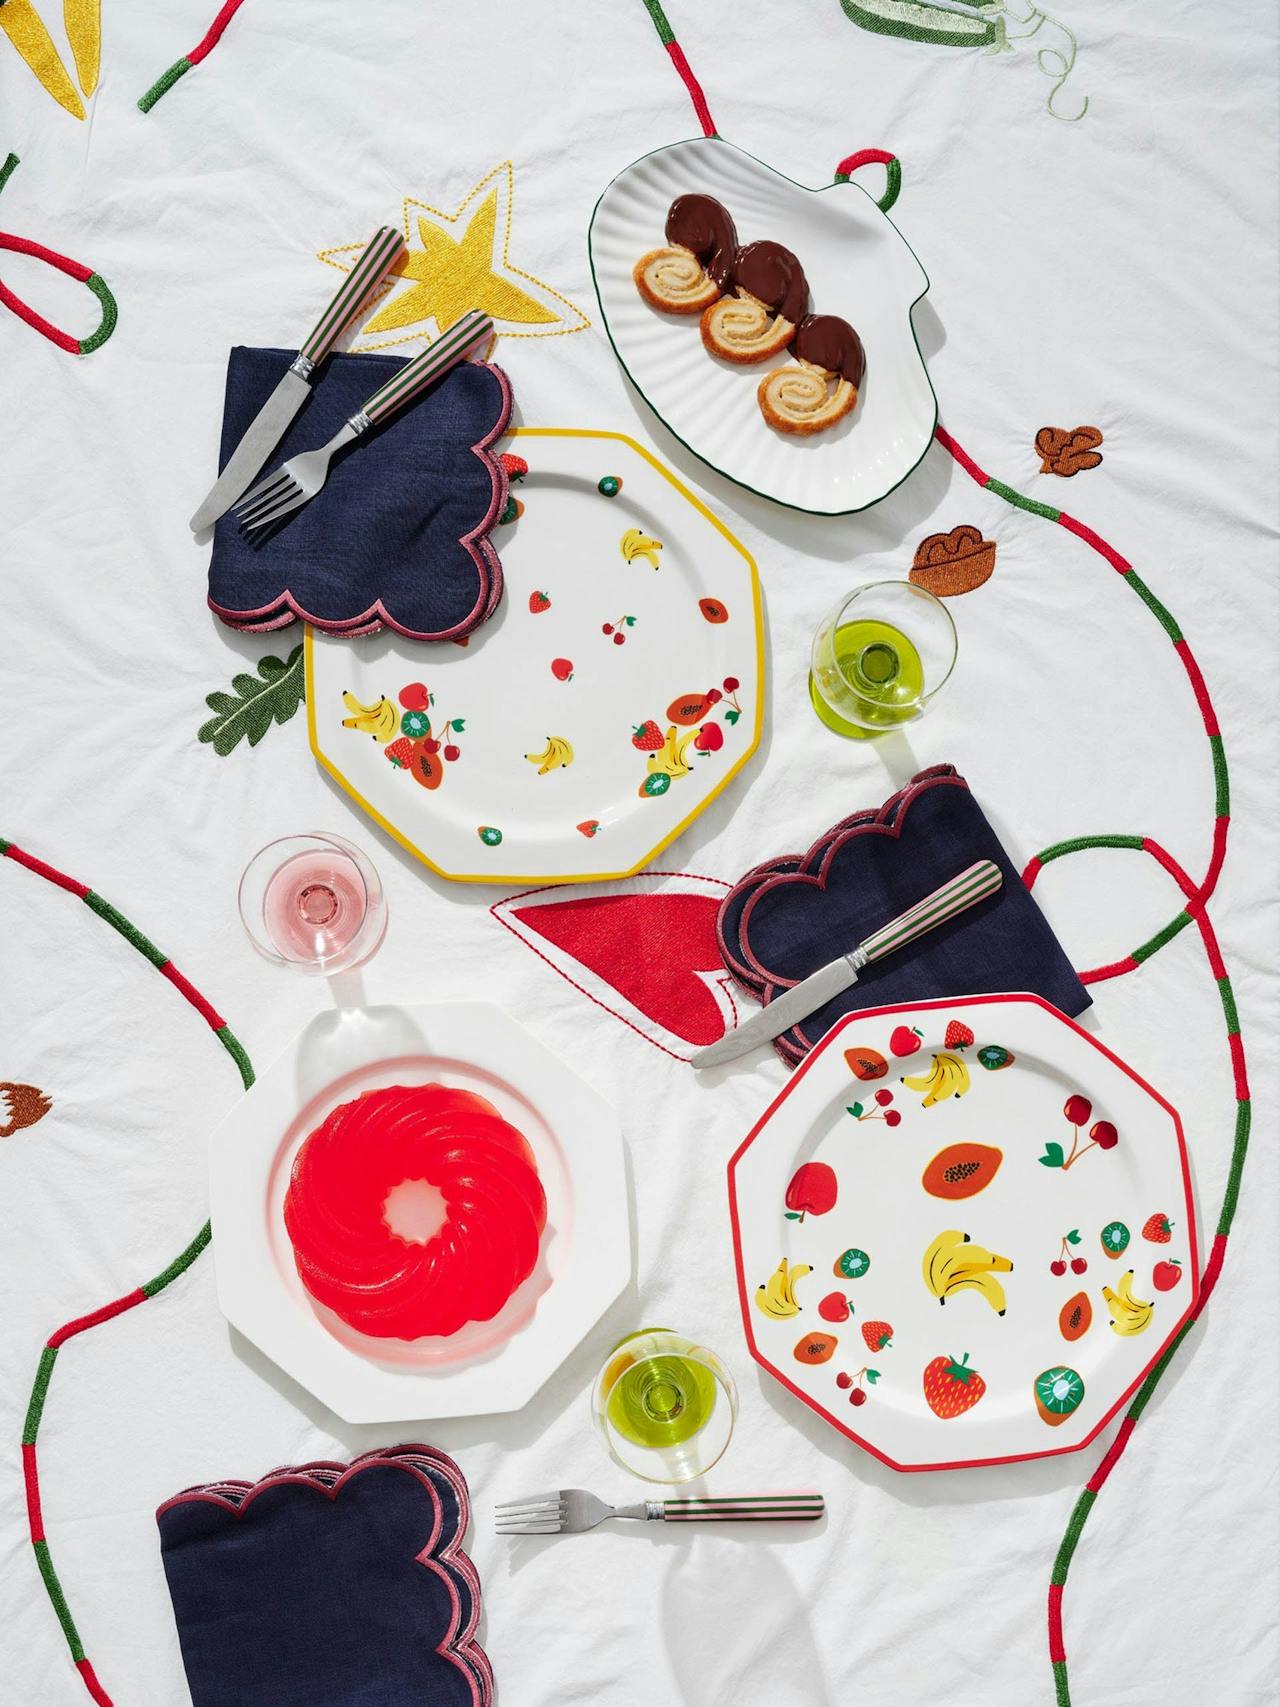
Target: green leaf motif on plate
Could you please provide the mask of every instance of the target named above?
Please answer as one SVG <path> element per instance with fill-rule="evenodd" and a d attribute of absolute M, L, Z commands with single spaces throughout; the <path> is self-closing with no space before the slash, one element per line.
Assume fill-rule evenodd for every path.
<path fill-rule="evenodd" d="M 216 691 L 206 695 L 206 703 L 214 715 L 200 727 L 197 738 L 201 743 L 211 745 L 218 756 L 227 756 L 246 736 L 250 747 L 256 746 L 273 723 L 283 724 L 293 717 L 305 697 L 303 647 L 300 642 L 284 661 L 273 655 L 266 655 L 257 662 L 257 676 L 247 672 L 238 673 L 231 681 L 232 692 Z"/>
<path fill-rule="evenodd" d="M 1055 1142 L 1047 1142 L 1045 1146 L 1045 1154 L 1038 1159 L 1041 1165 L 1051 1168 L 1061 1168 L 1065 1160 L 1065 1153 L 1062 1146 Z"/>

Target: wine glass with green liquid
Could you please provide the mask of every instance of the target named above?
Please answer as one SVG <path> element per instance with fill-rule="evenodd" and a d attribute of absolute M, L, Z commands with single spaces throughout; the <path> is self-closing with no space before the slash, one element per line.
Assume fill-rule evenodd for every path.
<path fill-rule="evenodd" d="M 951 676 L 957 653 L 956 628 L 948 610 L 933 594 L 909 581 L 881 581 L 862 586 L 829 612 L 815 635 L 811 654 L 810 697 L 818 716 L 830 728 L 851 738 L 868 738 L 917 719 Z"/>
<path fill-rule="evenodd" d="M 644 1329 L 617 1343 L 593 1386 L 591 1403 L 594 1423 L 614 1461 L 634 1475 L 650 1481 L 668 1483 L 686 1482 L 703 1474 L 720 1459 L 730 1440 L 737 1414 L 737 1391 L 728 1369 L 714 1352 L 668 1329 Z"/>

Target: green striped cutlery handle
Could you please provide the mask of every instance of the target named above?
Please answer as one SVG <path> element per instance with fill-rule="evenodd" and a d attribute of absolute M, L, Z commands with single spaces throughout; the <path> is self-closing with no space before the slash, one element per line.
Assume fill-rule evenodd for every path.
<path fill-rule="evenodd" d="M 375 297 L 386 275 L 407 253 L 403 236 L 393 228 L 382 227 L 376 232 L 298 353 L 313 365 L 322 361 L 332 349 L 342 332 L 363 314 Z"/>
<path fill-rule="evenodd" d="M 787 1494 L 717 1498 L 684 1498 L 647 1502 L 657 1509 L 650 1514 L 668 1522 L 715 1521 L 755 1522 L 762 1521 L 816 1521 L 825 1515 L 824 1498 L 818 1494 Z"/>
<path fill-rule="evenodd" d="M 870 963 L 896 950 L 998 891 L 1003 881 L 1000 869 L 990 860 L 980 860 L 941 886 L 924 899 L 865 939 L 859 947 L 865 963 Z"/>
<path fill-rule="evenodd" d="M 372 424 L 384 419 L 416 398 L 430 385 L 456 365 L 479 343 L 486 341 L 493 333 L 493 324 L 488 315 L 478 311 L 470 311 L 401 369 L 365 402 L 360 412 Z"/>

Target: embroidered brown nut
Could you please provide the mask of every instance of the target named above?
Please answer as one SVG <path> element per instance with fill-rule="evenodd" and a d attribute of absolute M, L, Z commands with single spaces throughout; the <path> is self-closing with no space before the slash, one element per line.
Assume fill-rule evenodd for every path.
<path fill-rule="evenodd" d="M 908 580 L 941 598 L 957 596 L 975 589 L 989 579 L 995 567 L 996 542 L 984 539 L 979 529 L 972 525 L 961 525 L 946 533 L 929 535 L 917 547 Z"/>
<path fill-rule="evenodd" d="M 1041 472 L 1070 478 L 1078 472 L 1098 467 L 1103 459 L 1097 448 L 1103 444 L 1103 433 L 1094 426 L 1086 425 L 1070 430 L 1051 427 L 1042 427 L 1036 435 L 1035 448 L 1041 459 Z"/>

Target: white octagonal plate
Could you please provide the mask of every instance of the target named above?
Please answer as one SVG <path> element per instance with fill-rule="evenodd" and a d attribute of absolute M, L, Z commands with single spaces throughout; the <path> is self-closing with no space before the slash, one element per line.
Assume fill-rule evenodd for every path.
<path fill-rule="evenodd" d="M 504 567 L 505 595 L 495 615 L 464 646 L 416 643 L 388 632 L 354 640 L 306 631 L 306 696 L 311 745 L 317 760 L 380 826 L 440 874 L 459 881 L 505 883 L 616 879 L 639 871 L 727 786 L 757 747 L 763 715 L 763 627 L 755 563 L 720 521 L 647 451 L 623 435 L 563 429 L 520 429 L 507 443 L 529 466 L 512 488 L 523 513 L 494 533 Z M 433 763 L 421 768 L 414 756 L 430 742 Z"/>
<path fill-rule="evenodd" d="M 890 1467 L 901 1470 L 959 1468 L 1077 1451 L 1095 1437 L 1160 1357 L 1192 1311 L 1200 1283 L 1192 1186 L 1181 1125 L 1174 1109 L 1119 1058 L 1037 996 L 997 995 L 863 1011 L 839 1022 L 804 1060 L 728 1165 L 742 1320 L 755 1359 L 819 1414 Z"/>
<path fill-rule="evenodd" d="M 605 189 L 593 213 L 589 234 L 590 256 L 602 317 L 620 363 L 642 396 L 671 432 L 710 467 L 768 499 L 805 511 L 835 515 L 861 510 L 879 501 L 904 480 L 928 450 L 937 420 L 937 402 L 912 327 L 912 307 L 927 293 L 929 278 L 896 227 L 860 185 L 846 181 L 810 191 L 720 138 L 697 138 L 665 147 L 631 164 Z M 770 238 L 795 252 L 809 280 L 813 312 L 837 315 L 855 325 L 866 351 L 866 372 L 856 407 L 840 424 L 808 438 L 783 434 L 767 426 L 756 403 L 759 377 L 791 359 L 786 353 L 757 365 L 737 366 L 711 357 L 702 344 L 697 316 L 662 314 L 640 297 L 631 272 L 638 258 L 662 244 L 670 202 L 688 191 L 712 195 L 732 214 L 741 243 Z"/>
<path fill-rule="evenodd" d="M 284 1371 L 349 1423 L 392 1422 L 517 1410 L 534 1394 L 625 1287 L 631 1268 L 629 1213 L 621 1131 L 610 1106 L 502 1011 L 479 1004 L 345 1009 L 316 1017 L 256 1082 L 210 1137 L 211 1211 L 219 1304 L 230 1322 Z M 430 1082 L 463 1088 L 487 1098 L 530 1142 L 546 1194 L 548 1215 L 538 1267 L 491 1323 L 470 1323 L 454 1336 L 408 1342 L 367 1339 L 311 1299 L 297 1275 L 282 1213 L 293 1159 L 303 1140 L 334 1106 L 372 1088 Z"/>

